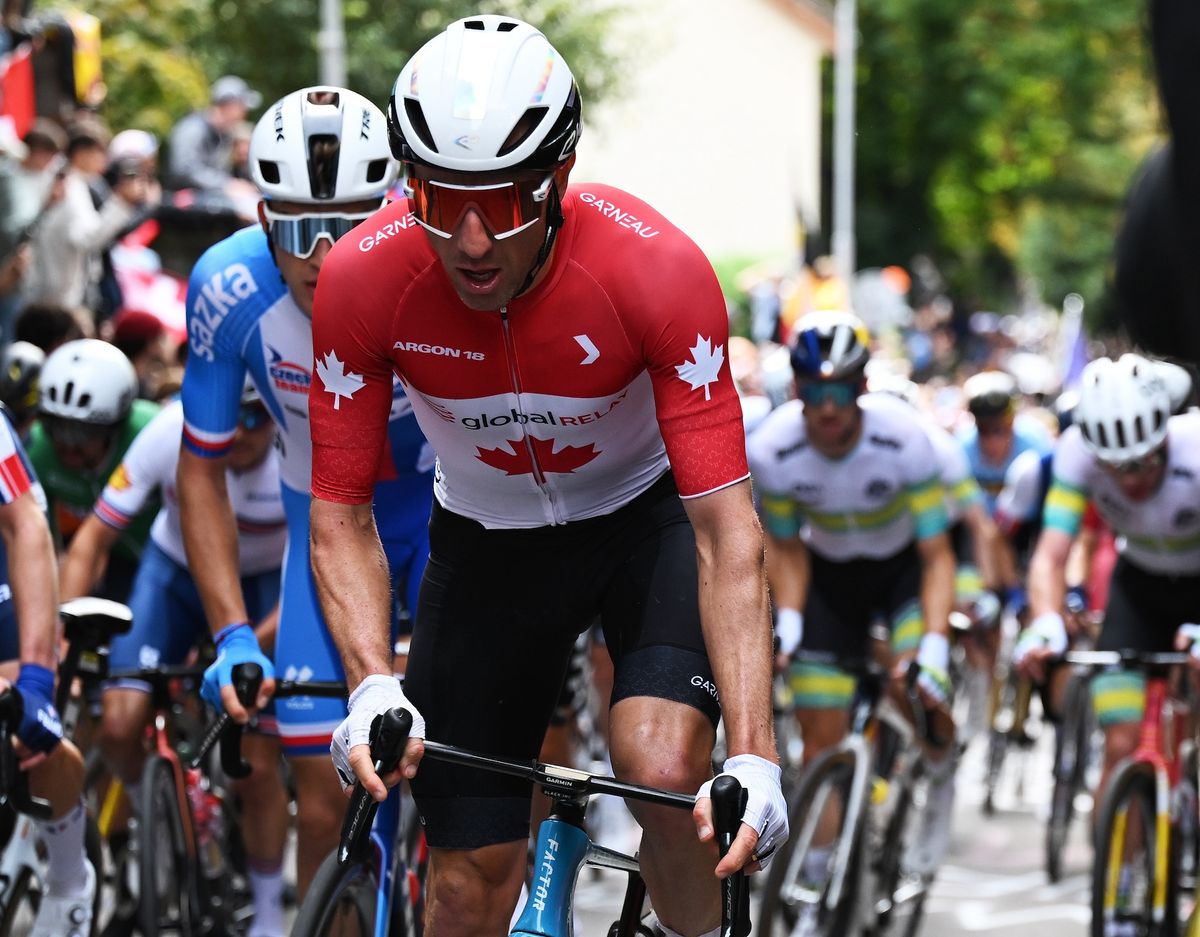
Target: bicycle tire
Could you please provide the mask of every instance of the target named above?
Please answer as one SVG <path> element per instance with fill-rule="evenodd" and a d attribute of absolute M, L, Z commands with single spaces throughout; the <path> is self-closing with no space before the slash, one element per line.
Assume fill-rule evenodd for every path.
<path fill-rule="evenodd" d="M 33 869 L 25 866 L 20 871 L 11 889 L 11 897 L 3 909 L 3 914 L 0 918 L 0 936 L 7 937 L 28 933 L 31 929 L 39 905 L 40 893 L 36 887 L 36 877 Z"/>
<path fill-rule="evenodd" d="M 378 877 L 374 866 L 365 862 L 350 862 L 340 866 L 335 852 L 328 855 L 319 868 L 298 911 L 290 937 L 374 937 Z M 392 937 L 408 937 L 401 933 Z"/>
<path fill-rule="evenodd" d="M 181 810 L 189 810 L 188 804 L 180 802 L 173 766 L 165 757 L 154 755 L 147 761 L 142 777 L 138 838 L 139 881 L 138 920 L 143 937 L 156 937 L 164 929 L 181 937 L 192 937 L 196 932 L 189 883 L 194 882 L 197 873 L 187 848 Z"/>
<path fill-rule="evenodd" d="M 811 844 L 812 828 L 806 825 L 806 818 L 817 816 L 833 793 L 840 795 L 844 803 L 850 788 L 857 758 L 853 751 L 835 749 L 821 754 L 803 774 L 789 805 L 789 822 L 793 833 L 772 860 L 759 911 L 758 933 L 763 937 L 793 932 L 802 914 L 816 919 L 810 934 L 837 937 L 852 932 L 861 886 L 863 809 L 861 804 L 842 810 L 834 843 L 840 843 L 846 835 L 852 837 L 845 889 L 835 909 L 827 910 L 824 905 L 828 882 L 815 895 L 813 886 L 806 887 L 799 881 Z"/>
<path fill-rule="evenodd" d="M 913 791 L 911 778 L 891 781 L 900 788 L 894 806 L 885 829 L 878 854 L 874 858 L 875 872 L 875 893 L 876 901 L 872 908 L 875 918 L 865 929 L 877 937 L 884 937 L 895 922 L 897 909 L 895 898 L 900 883 L 905 849 L 912 832 L 910 828 L 910 816 L 913 812 Z"/>
<path fill-rule="evenodd" d="M 404 928 L 402 937 L 423 937 L 424 928 L 425 892 L 428 871 L 429 853 L 424 830 L 414 803 L 408 795 L 401 809 L 401 829 L 397 837 L 397 844 L 404 849 L 403 879 L 395 883 L 394 905 L 392 912 L 394 934 L 400 935 L 401 931 L 395 931 L 397 919 Z"/>
<path fill-rule="evenodd" d="M 1075 799 L 1083 788 L 1090 729 L 1089 710 L 1089 678 L 1076 673 L 1071 679 L 1065 694 L 1062 720 L 1056 731 L 1054 770 L 1054 781 L 1046 830 L 1045 849 L 1046 872 L 1050 882 L 1059 882 L 1062 876 L 1062 857 L 1075 813 Z"/>
<path fill-rule="evenodd" d="M 1174 839 L 1168 845 L 1168 866 L 1163 920 L 1160 925 L 1153 920 L 1154 869 L 1153 858 L 1156 851 L 1155 808 L 1156 777 L 1151 766 L 1140 762 L 1128 762 L 1117 770 L 1110 779 L 1097 824 L 1091 900 L 1092 914 L 1091 937 L 1107 937 L 1110 922 L 1133 922 L 1139 937 L 1175 937 L 1178 930 L 1178 899 Z M 1132 810 L 1140 814 L 1143 843 L 1141 867 L 1146 883 L 1140 890 L 1143 894 L 1139 907 L 1118 908 L 1119 874 L 1125 849 L 1125 838 Z"/>

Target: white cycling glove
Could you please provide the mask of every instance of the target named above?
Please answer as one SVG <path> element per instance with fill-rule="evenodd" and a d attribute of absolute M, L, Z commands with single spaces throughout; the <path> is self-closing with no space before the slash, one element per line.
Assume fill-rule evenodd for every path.
<path fill-rule="evenodd" d="M 371 725 L 376 716 L 396 707 L 403 707 L 413 715 L 413 723 L 408 737 L 424 739 L 425 733 L 425 721 L 403 692 L 399 678 L 390 675 L 374 674 L 364 679 L 350 696 L 348 702 L 349 714 L 333 733 L 330 749 L 334 765 L 344 789 L 352 786 L 357 779 L 349 761 L 350 750 L 357 745 L 369 745 Z"/>
<path fill-rule="evenodd" d="M 1176 633 L 1177 643 L 1182 639 L 1187 640 L 1186 648 L 1190 653 L 1193 659 L 1200 660 L 1200 624 L 1192 623 L 1185 623 L 1178 628 Z"/>
<path fill-rule="evenodd" d="M 1068 648 L 1068 636 L 1063 618 L 1058 612 L 1045 612 L 1033 620 L 1029 627 L 1021 632 L 1013 652 L 1013 661 L 1019 665 L 1031 651 L 1047 647 L 1057 656 L 1061 656 Z"/>
<path fill-rule="evenodd" d="M 775 632 L 779 639 L 781 653 L 789 657 L 800 646 L 803 635 L 803 615 L 798 609 L 782 607 L 777 610 L 775 622 Z"/>
<path fill-rule="evenodd" d="M 926 632 L 921 639 L 916 660 L 920 669 L 916 684 L 936 703 L 943 703 L 949 698 L 951 687 L 948 673 L 949 663 L 949 642 L 946 636 L 935 632 Z"/>
<path fill-rule="evenodd" d="M 747 805 L 741 820 L 760 834 L 754 854 L 763 869 L 767 867 L 769 859 L 776 849 L 787 840 L 789 833 L 786 803 L 780 785 L 781 771 L 779 766 L 761 757 L 749 753 L 728 758 L 722 766 L 722 774 L 734 776 L 747 792 Z M 712 779 L 701 786 L 696 796 L 697 800 L 711 796 Z"/>

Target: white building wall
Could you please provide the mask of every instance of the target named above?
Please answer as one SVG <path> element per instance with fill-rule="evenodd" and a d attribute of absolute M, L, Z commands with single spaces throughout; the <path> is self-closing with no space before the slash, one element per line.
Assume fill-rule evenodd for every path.
<path fill-rule="evenodd" d="M 632 36 L 631 66 L 620 99 L 613 98 L 590 111 L 585 100 L 585 130 L 573 179 L 602 181 L 627 190 L 652 204 L 694 239 L 709 256 L 783 257 L 793 254 L 798 244 L 797 208 L 814 220 L 819 209 L 820 61 L 823 51 L 820 41 L 774 0 L 651 0 L 633 6 L 622 23 L 622 32 Z"/>

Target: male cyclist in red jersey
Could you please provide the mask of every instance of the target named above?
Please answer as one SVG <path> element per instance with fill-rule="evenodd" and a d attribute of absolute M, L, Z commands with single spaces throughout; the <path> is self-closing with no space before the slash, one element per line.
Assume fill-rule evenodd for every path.
<path fill-rule="evenodd" d="M 539 31 L 516 19 L 478 15 L 455 23 L 420 49 L 396 79 L 389 115 L 393 151 L 405 165 L 409 200 L 386 207 L 332 249 L 318 281 L 313 320 L 316 375 L 309 394 L 313 433 L 312 558 L 320 599 L 352 688 L 349 717 L 334 734 L 333 757 L 345 784 L 357 777 L 378 798 L 394 779 L 374 775 L 365 745 L 373 715 L 399 704 L 414 709 L 416 734 L 480 750 L 528 760 L 537 754 L 577 634 L 599 614 L 615 667 L 610 729 L 614 770 L 626 779 L 699 794 L 693 820 L 665 808 L 634 808 L 643 829 L 641 865 L 665 934 L 715 934 L 719 919 L 718 876 L 765 860 L 787 835 L 770 712 L 771 640 L 761 534 L 750 493 L 739 402 L 725 357 L 729 329 L 724 301 L 711 267 L 698 248 L 650 206 L 608 185 L 567 185 L 580 127 L 579 95 L 566 64 Z M 425 761 L 415 739 L 404 758 L 431 847 L 428 925 L 435 936 L 503 933 L 524 877 L 530 789 L 506 778 Z M 370 496 L 390 403 L 393 371 L 400 376 L 421 426 L 438 454 L 429 553 L 403 692 L 392 674 L 387 622 L 387 584 L 370 510 Z M 706 783 L 717 720 L 723 716 L 729 758 L 723 767 L 750 791 L 745 821 L 731 853 L 717 865 Z"/>

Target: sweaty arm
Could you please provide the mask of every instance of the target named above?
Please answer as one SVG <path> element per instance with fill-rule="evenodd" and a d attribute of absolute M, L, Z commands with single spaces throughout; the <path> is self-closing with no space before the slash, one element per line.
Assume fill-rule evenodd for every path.
<path fill-rule="evenodd" d="M 1030 563 L 1028 578 L 1028 589 L 1031 612 L 1034 620 L 1046 613 L 1060 613 L 1063 607 L 1066 588 L 1065 570 L 1074 538 L 1065 531 L 1055 528 L 1043 528 Z"/>
<path fill-rule="evenodd" d="M 200 457 L 183 446 L 180 451 L 176 488 L 179 501 L 182 532 L 190 570 L 199 591 L 209 625 L 214 634 L 232 623 L 248 621 L 248 617 L 242 593 L 238 563 L 237 525 L 226 484 L 226 459 L 222 457 Z"/>
<path fill-rule="evenodd" d="M 368 676 L 393 674 L 390 641 L 390 579 L 386 560 L 375 525 L 371 504 L 342 504 L 313 496 L 310 513 L 311 562 L 318 596 L 327 627 L 340 653 L 349 687 L 354 688 Z"/>
<path fill-rule="evenodd" d="M 955 582 L 955 561 L 947 533 L 943 532 L 917 541 L 917 548 L 922 568 L 920 590 L 920 598 L 926 633 L 934 633 L 949 637 L 949 615 L 953 609 Z"/>
<path fill-rule="evenodd" d="M 104 574 L 111 551 L 120 537 L 120 530 L 104 523 L 94 514 L 85 519 L 73 538 L 60 569 L 60 597 L 63 602 L 88 594 Z"/>
<path fill-rule="evenodd" d="M 21 664 L 35 664 L 52 671 L 57 667 L 57 649 L 60 636 L 55 553 L 46 519 L 32 491 L 26 491 L 14 500 L 0 505 L 0 529 L 7 551 L 15 614 L 19 625 L 19 649 Z"/>

